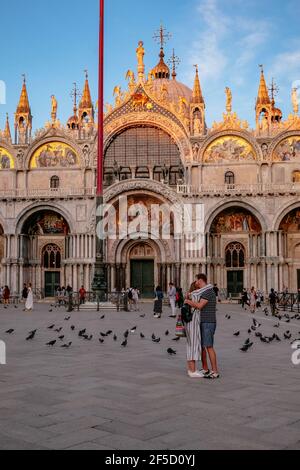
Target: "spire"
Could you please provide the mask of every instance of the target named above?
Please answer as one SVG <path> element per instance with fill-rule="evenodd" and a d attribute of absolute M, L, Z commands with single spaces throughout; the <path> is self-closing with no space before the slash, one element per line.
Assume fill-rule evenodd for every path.
<path fill-rule="evenodd" d="M 5 128 L 3 134 L 6 140 L 10 141 L 11 143 L 11 134 L 9 121 L 8 112 L 6 115 L 6 123 Z"/>
<path fill-rule="evenodd" d="M 156 41 L 160 42 L 160 55 L 159 53 L 160 60 L 158 64 L 152 71 L 152 73 L 156 79 L 169 79 L 170 77 L 170 70 L 168 66 L 166 64 L 164 60 L 165 55 L 164 50 L 164 46 L 167 40 L 171 38 L 171 34 L 167 32 L 166 31 L 162 24 L 159 30 L 153 37 Z"/>
<path fill-rule="evenodd" d="M 16 113 L 27 113 L 31 114 L 31 113 L 28 96 L 26 85 L 26 78 L 24 74 L 23 77 L 23 84 L 19 102 Z"/>
<path fill-rule="evenodd" d="M 85 70 L 85 74 L 86 76 L 84 88 L 81 100 L 79 105 L 79 109 L 86 108 L 91 108 L 93 107 L 90 90 L 88 78 L 88 72 L 89 71 Z"/>
<path fill-rule="evenodd" d="M 175 51 L 173 48 L 173 53 L 171 57 L 168 62 L 168 66 L 169 64 L 172 68 L 172 76 L 173 80 L 176 80 L 177 73 L 176 70 L 177 67 L 180 63 L 181 62 L 178 56 L 175 55 Z"/>
<path fill-rule="evenodd" d="M 260 105 L 267 105 L 271 104 L 271 101 L 269 96 L 267 87 L 265 79 L 264 74 L 263 66 L 261 65 L 260 64 L 261 70 L 260 84 L 259 87 L 257 101 L 257 106 Z"/>
<path fill-rule="evenodd" d="M 193 90 L 193 102 L 199 103 L 203 103 L 204 102 L 201 89 L 199 76 L 198 69 L 198 65 L 194 65 L 196 72 Z"/>

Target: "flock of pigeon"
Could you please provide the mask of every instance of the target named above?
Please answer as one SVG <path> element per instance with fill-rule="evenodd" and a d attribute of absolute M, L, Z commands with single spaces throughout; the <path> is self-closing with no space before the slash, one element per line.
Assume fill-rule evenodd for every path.
<path fill-rule="evenodd" d="M 74 341 L 64 342 L 67 333 L 65 332 L 63 327 L 57 327 L 53 323 L 46 328 L 50 331 L 58 334 L 57 338 L 53 339 L 44 345 L 51 348 L 60 344 L 60 348 L 69 349 L 72 345 Z M 95 338 L 93 334 L 88 334 L 86 328 L 82 329 L 77 332 L 75 325 L 70 325 L 70 331 L 74 334 L 78 334 L 78 337 L 86 341 L 91 341 Z M 134 326 L 124 332 L 121 338 L 121 347 L 126 349 L 131 335 L 136 334 L 138 327 Z M 100 344 L 104 344 L 105 339 L 112 336 L 114 342 L 118 342 L 118 336 L 111 330 L 104 332 L 100 331 L 98 340 Z M 38 332 L 38 328 L 29 332 L 24 340 L 28 341 L 33 341 L 36 337 Z M 151 341 L 156 344 L 161 343 L 161 338 L 156 336 L 153 332 L 151 337 Z M 169 347 L 166 352 L 171 356 L 178 354 L 173 348 Z M 11 328 L 4 333 L 8 335 L 13 335 L 16 330 Z M 69 322 L 72 318 L 71 315 L 64 318 L 64 322 Z M 145 341 L 146 336 L 140 331 L 140 339 Z M 49 312 L 53 312 L 53 308 L 59 308 L 55 305 L 51 305 Z M 165 336 L 169 338 L 170 332 L 165 330 Z M 100 320 L 105 320 L 105 315 L 104 313 L 100 318 Z M 179 341 L 180 337 L 175 337 L 172 341 Z M 145 313 L 139 316 L 145 318 Z M 9 307 L 5 306 L 6 310 Z M 15 308 L 19 308 L 16 305 Z"/>
<path fill-rule="evenodd" d="M 248 331 L 248 337 L 239 349 L 243 352 L 247 352 L 254 346 L 254 338 L 258 338 L 262 342 L 268 344 L 292 339 L 292 333 L 288 330 L 284 331 L 282 337 L 277 334 L 284 323 L 290 323 L 291 320 L 300 320 L 300 314 L 289 315 L 288 313 L 281 314 L 277 311 L 273 320 L 278 322 L 272 326 L 276 331 L 270 336 L 263 334 L 262 329 L 262 324 L 258 322 L 254 317 Z M 85 341 L 91 341 L 95 339 L 93 334 L 89 334 L 86 328 L 76 331 L 75 325 L 71 325 L 67 334 L 62 326 L 58 327 L 54 324 L 52 324 L 46 328 L 53 333 L 60 335 L 45 344 L 48 347 L 53 347 L 58 345 L 62 348 L 69 349 L 73 343 L 72 341 L 65 342 L 66 335 L 71 332 L 80 338 Z M 103 344 L 107 338 L 112 337 L 114 342 L 121 340 L 120 344 L 123 349 L 127 347 L 131 336 L 137 332 L 138 326 L 127 329 L 118 339 L 118 335 L 111 330 L 104 332 L 100 331 L 98 340 L 100 344 Z M 38 328 L 27 333 L 26 341 L 32 341 L 37 337 Z M 157 344 L 161 342 L 161 337 L 158 337 L 153 333 L 150 339 L 153 343 Z M 169 346 L 167 350 L 168 355 L 173 356 L 178 352 Z M 16 330 L 10 329 L 5 332 L 8 335 L 13 335 Z M 241 331 L 237 331 L 232 335 L 237 338 L 241 336 Z M 290 344 L 300 342 L 300 338 L 294 338 Z M 72 319 L 71 315 L 64 318 L 64 322 L 68 322 Z M 266 317 L 270 315 L 266 307 L 263 311 Z M 140 331 L 140 339 L 145 340 L 146 336 Z M 53 312 L 53 308 L 59 308 L 55 305 L 51 305 L 49 312 Z M 176 337 L 171 340 L 175 342 L 180 341 L 180 337 Z M 164 332 L 165 337 L 169 337 L 170 333 L 168 330 Z M 226 320 L 231 320 L 231 315 L 225 315 Z M 100 317 L 100 321 L 105 319 L 105 313 Z M 139 316 L 145 318 L 145 313 Z M 9 307 L 4 306 L 5 310 Z M 300 335 L 300 331 L 297 333 Z"/>
<path fill-rule="evenodd" d="M 290 323 L 291 320 L 300 320 L 300 314 L 289 315 L 287 312 L 282 314 L 277 310 L 273 318 L 278 320 L 278 322 L 272 326 L 277 329 L 271 336 L 265 335 L 261 330 L 262 324 L 258 322 L 255 318 L 252 319 L 252 323 L 250 327 L 247 332 L 249 337 L 245 341 L 241 348 L 240 346 L 240 351 L 244 352 L 248 352 L 252 348 L 255 340 L 251 341 L 251 335 L 259 339 L 263 343 L 269 344 L 273 342 L 280 342 L 283 340 L 292 340 L 292 334 L 290 330 L 286 330 L 283 334 L 282 339 L 277 333 L 283 324 L 284 323 Z M 268 317 L 270 314 L 268 308 L 263 308 L 264 315 Z M 291 343 L 292 345 L 299 341 L 300 345 L 300 337 L 299 338 L 294 338 Z M 233 334 L 235 337 L 239 337 L 242 332 L 238 331 Z M 229 314 L 224 317 L 228 320 L 232 319 Z M 300 335 L 300 331 L 297 333 Z"/>

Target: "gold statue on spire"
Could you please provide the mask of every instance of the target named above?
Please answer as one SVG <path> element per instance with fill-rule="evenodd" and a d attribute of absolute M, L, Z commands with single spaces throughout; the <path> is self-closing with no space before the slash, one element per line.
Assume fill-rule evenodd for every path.
<path fill-rule="evenodd" d="M 298 114 L 299 110 L 298 90 L 298 88 L 292 88 L 292 92 L 291 97 L 292 99 L 293 111 L 295 115 Z"/>
<path fill-rule="evenodd" d="M 144 58 L 145 52 L 144 45 L 143 41 L 139 41 L 137 50 L 136 50 L 138 65 L 138 72 L 139 82 L 143 82 L 145 77 L 144 75 L 145 71 Z"/>
<path fill-rule="evenodd" d="M 56 99 L 54 95 L 51 95 L 51 117 L 53 122 L 55 122 L 57 117 L 57 112 L 58 104 Z"/>
<path fill-rule="evenodd" d="M 232 95 L 231 91 L 229 87 L 226 87 L 225 91 L 226 95 L 226 110 L 229 115 L 232 111 Z"/>

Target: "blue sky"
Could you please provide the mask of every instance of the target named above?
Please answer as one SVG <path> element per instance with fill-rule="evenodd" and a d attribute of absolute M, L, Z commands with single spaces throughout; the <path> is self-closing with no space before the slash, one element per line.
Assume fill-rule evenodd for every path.
<path fill-rule="evenodd" d="M 300 4 L 298 0 L 277 1 L 267 0 L 153 0 L 149 1 L 133 0 L 106 0 L 106 68 L 105 85 L 106 101 L 112 102 L 112 90 L 117 83 L 125 87 L 125 74 L 128 69 L 136 69 L 136 49 L 139 39 L 144 41 L 146 52 L 145 60 L 147 69 L 152 68 L 158 61 L 159 46 L 151 39 L 162 21 L 173 36 L 166 46 L 166 57 L 171 56 L 173 46 L 181 60 L 177 79 L 192 87 L 194 73 L 193 64 L 198 63 L 202 89 L 206 103 L 206 113 L 208 125 L 221 119 L 225 106 L 225 86 L 230 86 L 233 94 L 233 107 L 240 117 L 254 124 L 254 105 L 259 79 L 258 64 L 264 64 L 266 79 L 269 84 L 273 76 L 280 89 L 276 102 L 286 116 L 291 111 L 290 92 L 293 81 L 300 80 L 300 31 L 299 26 Z M 51 93 L 56 95 L 59 104 L 58 115 L 64 123 L 72 113 L 72 101 L 70 95 L 74 80 L 82 90 L 84 79 L 84 69 L 88 68 L 93 98 L 96 102 L 97 72 L 98 0 L 53 0 L 49 2 L 37 0 L 1 2 L 1 22 L 2 44 L 0 60 L 0 79 L 7 84 L 7 96 L 6 105 L 0 105 L 0 128 L 4 128 L 5 112 L 9 113 L 12 122 L 21 87 L 21 74 L 26 72 L 29 95 L 35 128 L 41 128 L 49 118 Z"/>

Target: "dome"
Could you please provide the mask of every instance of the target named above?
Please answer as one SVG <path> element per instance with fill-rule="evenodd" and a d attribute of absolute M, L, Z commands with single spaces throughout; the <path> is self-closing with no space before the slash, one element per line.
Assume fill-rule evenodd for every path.
<path fill-rule="evenodd" d="M 69 118 L 69 119 L 67 123 L 67 125 L 70 129 L 74 129 L 78 128 L 79 123 L 79 119 L 77 115 L 76 114 Z"/>
<path fill-rule="evenodd" d="M 191 101 L 193 93 L 192 90 L 185 85 L 181 83 L 176 80 L 162 79 L 155 79 L 153 82 L 153 91 L 155 94 L 159 94 L 163 85 L 168 91 L 168 95 L 167 99 L 171 102 L 178 103 L 179 98 L 182 97 L 186 99 L 188 103 Z"/>

